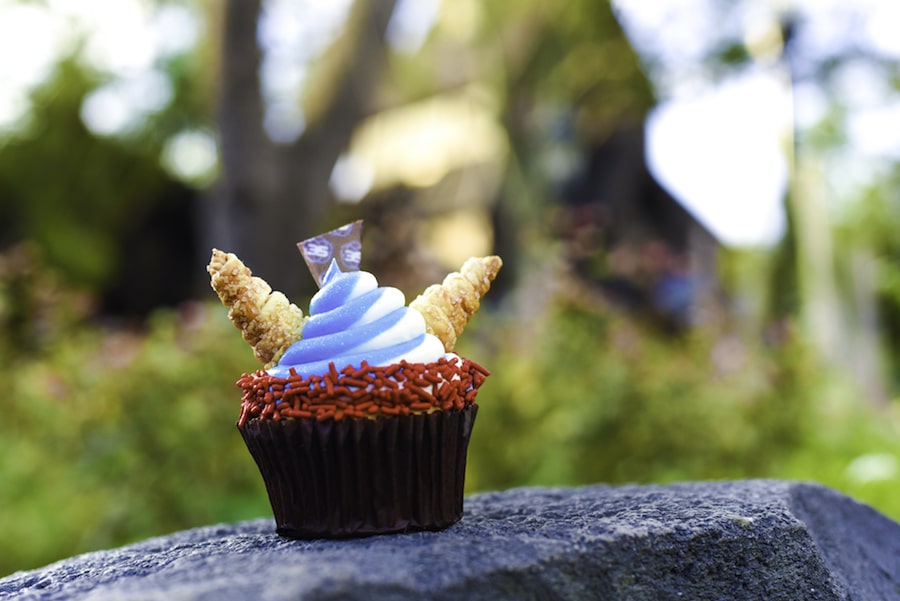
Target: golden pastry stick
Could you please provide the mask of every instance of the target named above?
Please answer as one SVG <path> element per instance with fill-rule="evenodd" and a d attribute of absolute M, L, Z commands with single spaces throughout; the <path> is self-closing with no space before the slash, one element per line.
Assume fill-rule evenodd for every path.
<path fill-rule="evenodd" d="M 274 290 L 261 278 L 252 276 L 251 270 L 244 265 L 236 255 L 213 249 L 211 259 L 207 269 L 211 277 L 211 285 L 224 305 L 230 308 L 228 315 L 235 326 L 242 331 L 243 339 L 253 347 L 256 358 L 268 367 L 272 366 L 292 343 L 300 339 L 306 320 L 301 309 L 289 302 L 283 293 Z"/>
<path fill-rule="evenodd" d="M 497 255 L 479 258 L 470 258 L 464 263 L 459 272 L 450 273 L 442 283 L 430 286 L 408 305 L 422 314 L 425 319 L 427 333 L 435 335 L 443 344 L 447 352 L 452 351 L 459 336 L 470 319 L 479 309 L 480 299 L 489 289 L 494 279 L 502 266 L 502 260 Z"/>

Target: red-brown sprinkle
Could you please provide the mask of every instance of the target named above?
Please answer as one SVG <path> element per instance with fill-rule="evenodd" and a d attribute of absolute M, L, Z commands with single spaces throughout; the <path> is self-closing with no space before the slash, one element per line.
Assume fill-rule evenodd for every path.
<path fill-rule="evenodd" d="M 423 398 L 433 403 L 436 402 L 436 399 L 432 393 L 424 389 L 418 385 L 411 382 L 407 382 L 405 387 L 413 392 Z"/>
<path fill-rule="evenodd" d="M 426 372 L 421 375 L 423 379 L 431 384 L 440 384 L 444 379 L 440 376 L 431 372 Z"/>
<path fill-rule="evenodd" d="M 358 370 L 348 366 L 338 371 L 332 363 L 328 372 L 322 376 L 303 378 L 292 369 L 287 378 L 276 378 L 261 370 L 251 374 L 243 374 L 236 384 L 244 390 L 238 424 L 241 428 L 250 419 L 275 420 L 291 418 L 300 419 L 333 420 L 371 418 L 380 415 L 405 415 L 436 410 L 461 409 L 474 403 L 477 391 L 489 373 L 484 367 L 470 360 L 455 357 L 448 360 L 444 358 L 429 364 L 401 362 L 390 366 L 374 367 L 364 363 Z"/>

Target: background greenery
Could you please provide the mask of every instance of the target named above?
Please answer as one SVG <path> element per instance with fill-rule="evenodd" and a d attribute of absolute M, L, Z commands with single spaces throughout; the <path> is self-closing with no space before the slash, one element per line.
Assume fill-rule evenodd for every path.
<path fill-rule="evenodd" d="M 244 227 L 267 227 L 289 214 L 322 214 L 310 228 L 363 216 L 369 221 L 367 258 L 381 281 L 401 284 L 408 297 L 447 271 L 431 254 L 465 244 L 459 235 L 437 249 L 420 243 L 441 224 L 456 223 L 507 261 L 501 278 L 461 340 L 459 350 L 490 369 L 469 454 L 468 492 L 527 485 L 563 485 L 756 477 L 812 480 L 834 487 L 900 520 L 900 236 L 898 165 L 888 160 L 872 178 L 849 188 L 815 234 L 830 243 L 826 254 L 797 235 L 815 221 L 794 206 L 805 191 L 793 185 L 785 197 L 789 229 L 777 248 L 720 251 L 719 278 L 733 312 L 723 320 L 672 334 L 644 313 L 610 305 L 591 280 L 574 274 L 560 203 L 565 176 L 616 127 L 640 124 L 657 99 L 649 74 L 660 67 L 634 51 L 607 1 L 548 2 L 449 2 L 426 42 L 416 52 L 390 50 L 378 35 L 334 35 L 304 59 L 316 65 L 302 99 L 309 122 L 296 141 L 274 142 L 261 128 L 262 96 L 237 99 L 258 84 L 259 56 L 240 51 L 240 41 L 254 45 L 260 2 L 143 2 L 146 10 L 186 10 L 203 26 L 194 47 L 154 63 L 172 87 L 169 102 L 121 132 L 92 132 L 80 111 L 91 94 L 123 77 L 90 64 L 82 52 L 89 34 L 30 91 L 28 115 L 0 135 L 0 379 L 5 385 L 0 435 L 0 574 L 184 528 L 270 515 L 263 484 L 235 429 L 240 394 L 233 381 L 257 365 L 206 284 L 205 263 L 211 243 L 259 256 L 253 267 L 276 264 L 295 282 L 300 262 L 287 263 L 281 250 L 268 260 L 256 234 L 233 237 Z M 456 99 L 463 88 L 484 101 L 503 136 L 497 155 L 483 165 L 464 164 L 437 183 L 400 186 L 386 199 L 373 194 L 355 205 L 340 205 L 326 192 L 332 167 L 363 119 L 429 98 Z M 885 383 L 864 382 L 819 344 L 808 310 L 823 273 L 834 275 L 834 298 L 849 333 L 873 332 Z M 836 92 L 823 118 L 801 133 L 792 151 L 803 179 L 825 189 L 847 143 L 844 99 Z M 221 159 L 203 173 L 181 174 L 164 159 L 171 140 L 184 132 L 211 132 Z M 753 64 L 743 40 L 713 37 L 697 69 L 718 77 Z M 371 21 L 383 28 L 393 1 L 359 0 L 346 29 L 352 33 Z M 862 59 L 852 53 L 833 56 L 807 76 L 827 89 L 841 65 Z M 610 261 L 602 244 L 595 244 L 587 261 L 600 273 Z M 876 305 L 876 325 L 854 322 L 855 309 Z M 241 74 L 251 80 L 230 97 L 219 84 Z M 724 21 L 742 2 L 709 2 Z M 885 67 L 884 80 L 895 93 L 900 81 L 895 67 Z M 858 282 L 860 256 L 872 272 L 865 287 Z M 810 255 L 825 260 L 826 272 L 813 270 Z M 346 102 L 348 85 L 366 106 Z M 213 227 L 223 221 L 232 238 Z M 235 56 L 256 58 L 235 66 Z"/>
<path fill-rule="evenodd" d="M 548 304 L 547 312 L 526 323 L 514 318 L 509 306 L 486 306 L 470 324 L 458 350 L 493 371 L 479 396 L 480 411 L 469 452 L 468 492 L 524 485 L 565 485 L 756 477 L 813 480 L 833 487 L 900 519 L 899 478 L 882 468 L 900 453 L 897 407 L 876 409 L 863 402 L 850 381 L 826 368 L 800 339 L 774 347 L 739 339 L 724 340 L 698 332 L 682 337 L 661 337 L 645 324 L 609 310 L 600 299 L 581 293 L 573 284 Z M 40 340 L 40 346 L 3 345 L 0 377 L 7 389 L 4 420 L 0 420 L 0 530 L 0 573 L 35 566 L 85 550 L 104 548 L 188 527 L 270 515 L 261 479 L 235 428 L 240 393 L 233 383 L 243 371 L 256 368 L 251 353 L 216 302 L 191 302 L 154 312 L 140 331 L 92 327 L 71 313 L 79 295 L 58 287 L 50 273 L 35 267 L 25 277 L 8 278 L 0 293 L 6 308 L 15 296 L 40 309 L 29 319 L 25 339 Z"/>

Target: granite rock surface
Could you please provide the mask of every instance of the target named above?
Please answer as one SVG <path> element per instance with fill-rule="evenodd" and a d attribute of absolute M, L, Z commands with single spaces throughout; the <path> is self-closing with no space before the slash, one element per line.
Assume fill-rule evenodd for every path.
<path fill-rule="evenodd" d="M 184 600 L 305 599 L 328 600 L 486 599 L 721 600 L 900 600 L 900 524 L 836 492 L 817 485 L 779 481 L 749 480 L 660 486 L 594 486 L 578 488 L 522 488 L 467 497 L 464 520 L 446 530 L 335 541 L 292 541 L 276 536 L 272 519 L 264 519 L 192 529 L 119 548 L 76 556 L 37 570 L 15 573 L 0 580 L 0 600 Z"/>

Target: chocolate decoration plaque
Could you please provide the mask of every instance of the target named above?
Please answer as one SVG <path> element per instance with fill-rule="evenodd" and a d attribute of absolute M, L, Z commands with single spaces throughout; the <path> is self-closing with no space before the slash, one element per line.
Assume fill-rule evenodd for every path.
<path fill-rule="evenodd" d="M 333 262 L 337 262 L 337 267 L 343 272 L 358 271 L 360 267 L 362 246 L 361 240 L 363 220 L 358 220 L 335 229 L 300 242 L 296 244 L 317 284 L 321 287 L 323 277 Z"/>

